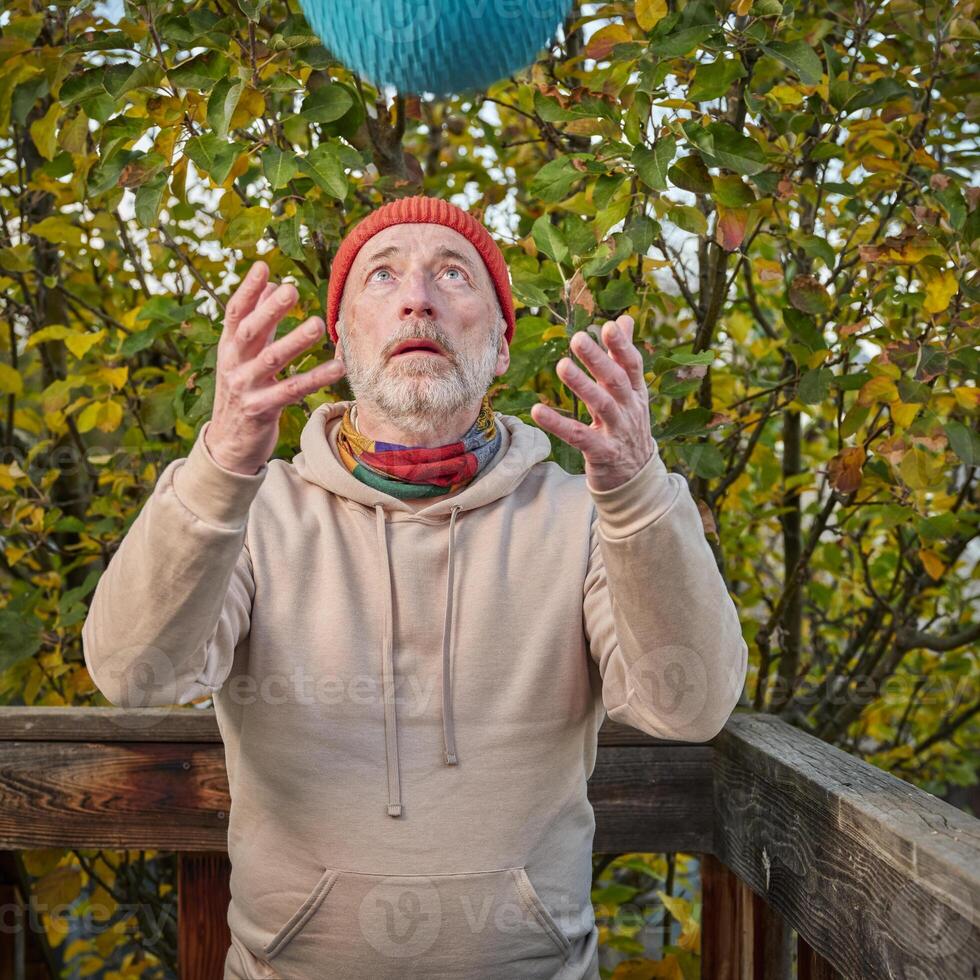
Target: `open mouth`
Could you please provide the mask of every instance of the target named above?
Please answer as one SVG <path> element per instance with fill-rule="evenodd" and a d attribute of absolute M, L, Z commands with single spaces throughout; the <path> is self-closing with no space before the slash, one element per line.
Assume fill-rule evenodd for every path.
<path fill-rule="evenodd" d="M 418 343 L 410 342 L 402 346 L 393 353 L 392 357 L 398 357 L 412 355 L 434 356 L 439 357 L 445 356 L 441 350 L 433 343 L 425 341 L 419 341 Z"/>

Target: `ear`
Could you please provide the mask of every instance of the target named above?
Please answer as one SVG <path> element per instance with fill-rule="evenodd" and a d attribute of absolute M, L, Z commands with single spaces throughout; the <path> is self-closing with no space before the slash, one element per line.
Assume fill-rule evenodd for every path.
<path fill-rule="evenodd" d="M 510 362 L 509 345 L 502 334 L 495 367 L 495 376 L 503 376 L 509 368 Z"/>

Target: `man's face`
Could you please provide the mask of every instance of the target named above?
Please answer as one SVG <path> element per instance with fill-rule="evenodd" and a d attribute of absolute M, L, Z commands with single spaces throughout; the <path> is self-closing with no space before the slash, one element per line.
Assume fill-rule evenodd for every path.
<path fill-rule="evenodd" d="M 445 423 L 464 411 L 476 412 L 493 378 L 506 372 L 509 365 L 508 348 L 503 336 L 505 326 L 491 279 L 476 249 L 464 236 L 440 224 L 418 223 L 390 226 L 374 236 L 359 250 L 345 284 L 338 330 L 337 356 L 343 359 L 352 393 L 359 402 L 369 401 L 393 423 L 411 429 L 422 418 Z M 435 342 L 441 352 L 398 353 L 395 348 L 411 339 Z"/>

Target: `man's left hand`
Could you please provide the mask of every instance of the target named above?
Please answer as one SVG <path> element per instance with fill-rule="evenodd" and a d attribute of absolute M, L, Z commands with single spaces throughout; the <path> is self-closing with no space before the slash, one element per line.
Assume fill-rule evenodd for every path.
<path fill-rule="evenodd" d="M 588 488 L 601 491 L 620 486 L 636 474 L 651 457 L 656 447 L 651 428 L 648 388 L 644 377 L 642 356 L 632 340 L 634 321 L 630 315 L 622 315 L 615 321 L 605 321 L 601 335 L 606 351 L 586 331 L 578 331 L 571 339 L 572 350 L 595 375 L 595 381 L 568 357 L 563 357 L 557 364 L 558 376 L 584 401 L 593 421 L 589 425 L 568 417 L 541 402 L 531 407 L 534 422 L 583 453 Z"/>

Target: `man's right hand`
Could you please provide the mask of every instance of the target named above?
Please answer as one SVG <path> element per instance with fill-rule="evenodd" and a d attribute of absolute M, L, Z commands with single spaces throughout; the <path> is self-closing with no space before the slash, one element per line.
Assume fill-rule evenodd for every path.
<path fill-rule="evenodd" d="M 299 294 L 293 285 L 268 283 L 269 269 L 265 262 L 257 261 L 251 268 L 227 304 L 223 328 L 217 350 L 214 408 L 205 440 L 206 447 L 220 467 L 254 476 L 268 460 L 278 443 L 279 420 L 283 407 L 338 381 L 346 371 L 343 360 L 335 358 L 307 371 L 276 382 L 274 375 L 295 357 L 313 346 L 324 335 L 325 323 L 319 316 L 312 316 L 281 339 L 273 341 L 277 325 L 296 302 Z"/>

